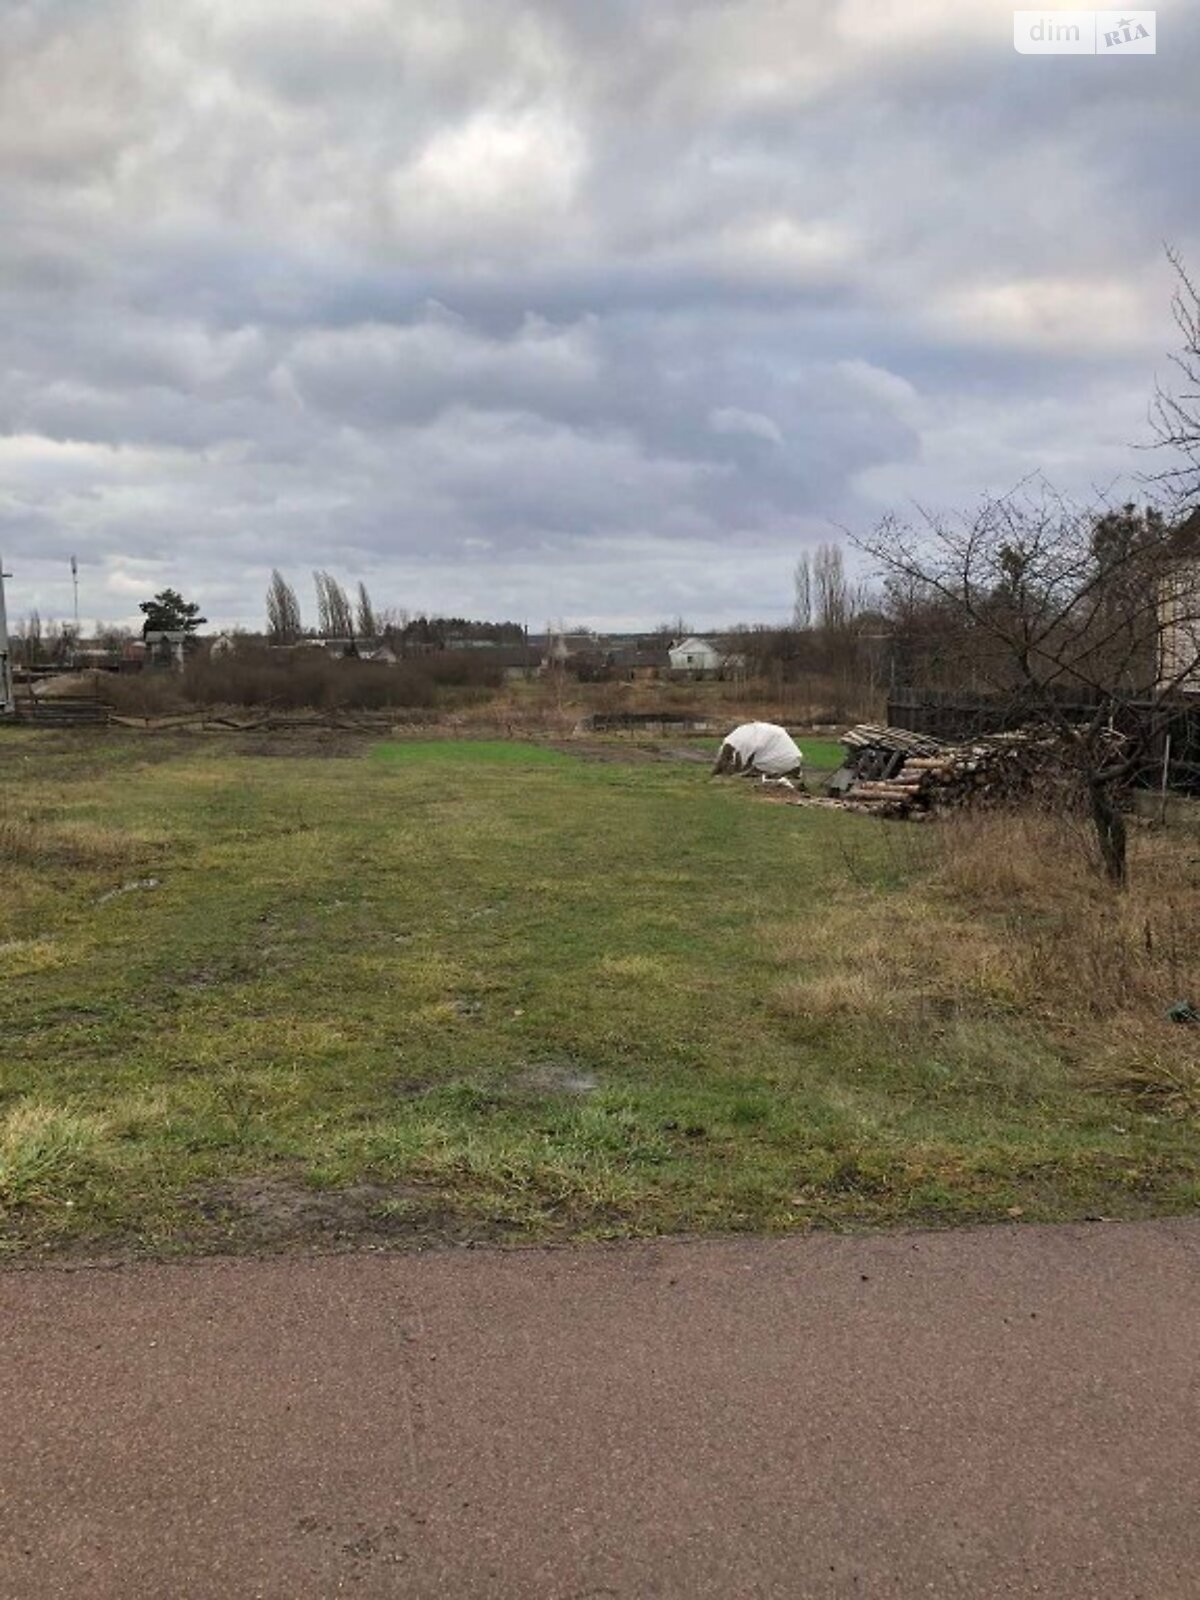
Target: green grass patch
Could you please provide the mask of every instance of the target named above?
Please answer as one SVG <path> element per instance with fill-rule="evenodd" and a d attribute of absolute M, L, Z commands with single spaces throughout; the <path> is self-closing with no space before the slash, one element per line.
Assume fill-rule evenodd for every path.
<path fill-rule="evenodd" d="M 803 754 L 805 768 L 823 771 L 835 770 L 842 765 L 846 751 L 839 741 L 831 739 L 813 738 L 800 734 L 797 738 L 797 742 Z"/>
<path fill-rule="evenodd" d="M 130 1246 L 165 1251 L 362 1235 L 552 1238 L 974 1220 L 1007 1216 L 1133 1215 L 1195 1204 L 1200 1158 L 1190 1124 L 1093 1091 L 1035 1013 L 1012 1003 L 1001 981 L 970 980 L 949 1002 L 915 973 L 919 1004 L 881 1002 L 877 986 L 838 972 L 838 956 L 899 913 L 915 873 L 895 830 L 861 817 L 763 803 L 747 785 L 714 783 L 688 764 L 596 762 L 517 742 L 397 741 L 345 759 L 238 753 L 229 743 L 105 734 L 38 742 L 1 734 L 0 761 L 21 755 L 21 783 L 0 821 L 8 846 L 0 927 L 6 979 L 0 991 L 0 1232 L 9 1250 Z"/>

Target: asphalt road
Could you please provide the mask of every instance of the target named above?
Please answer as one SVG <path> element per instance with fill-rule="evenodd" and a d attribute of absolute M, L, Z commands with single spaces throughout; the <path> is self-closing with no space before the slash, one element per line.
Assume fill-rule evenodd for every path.
<path fill-rule="evenodd" d="M 1055 1600 L 1194 1600 L 1200 1591 L 1200 1222 L 770 1241 L 677 1243 L 564 1251 L 369 1255 L 0 1273 L 0 1593 L 5 1599 L 301 1600 L 332 1595 L 600 1600 L 604 1597 L 1051 1597 Z"/>

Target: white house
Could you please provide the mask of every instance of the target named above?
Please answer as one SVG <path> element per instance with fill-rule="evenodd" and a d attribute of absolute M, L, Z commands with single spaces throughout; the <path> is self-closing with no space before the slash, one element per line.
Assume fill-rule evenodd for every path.
<path fill-rule="evenodd" d="M 726 664 L 724 655 L 712 640 L 697 636 L 690 636 L 669 647 L 670 666 L 672 671 L 692 675 L 718 675 Z"/>

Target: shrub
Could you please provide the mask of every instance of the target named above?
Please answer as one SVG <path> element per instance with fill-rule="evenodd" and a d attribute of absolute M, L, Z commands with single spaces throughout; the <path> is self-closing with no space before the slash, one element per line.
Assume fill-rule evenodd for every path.
<path fill-rule="evenodd" d="M 423 670 L 428 672 L 433 682 L 439 686 L 496 689 L 503 683 L 503 670 L 488 660 L 488 653 L 482 650 L 439 651 L 417 658 Z"/>
<path fill-rule="evenodd" d="M 430 652 L 391 664 L 335 658 L 310 646 L 290 650 L 244 649 L 214 658 L 198 658 L 188 664 L 181 681 L 182 697 L 195 706 L 229 705 L 283 709 L 375 709 L 433 707 L 440 687 L 496 689 L 502 681 L 502 671 L 488 662 L 484 652 Z"/>
<path fill-rule="evenodd" d="M 188 709 L 180 677 L 174 673 L 140 671 L 126 674 L 97 673 L 97 696 L 120 715 L 135 717 L 151 717 L 183 712 Z"/>
<path fill-rule="evenodd" d="M 392 707 L 432 707 L 438 681 L 456 681 L 453 675 L 439 677 L 436 661 L 426 658 L 394 665 L 335 659 L 316 649 L 279 650 L 244 648 L 218 657 L 197 657 L 189 661 L 182 675 L 148 672 L 130 678 L 112 677 L 103 687 L 104 696 L 116 709 L 135 715 L 152 715 L 197 708 L 224 706 L 285 710 L 385 709 Z"/>

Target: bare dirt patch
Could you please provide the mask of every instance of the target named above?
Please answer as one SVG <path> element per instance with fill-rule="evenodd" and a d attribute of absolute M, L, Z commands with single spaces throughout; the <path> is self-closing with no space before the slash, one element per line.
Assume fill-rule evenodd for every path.
<path fill-rule="evenodd" d="M 587 1096 L 601 1087 L 599 1077 L 568 1063 L 549 1061 L 532 1062 L 521 1070 L 513 1081 L 516 1088 L 525 1092 L 540 1095 L 552 1095 Z"/>
<path fill-rule="evenodd" d="M 193 1246 L 251 1252 L 275 1252 L 314 1247 L 360 1247 L 374 1243 L 412 1246 L 504 1242 L 512 1230 L 477 1217 L 469 1218 L 448 1208 L 439 1194 L 410 1184 L 361 1183 L 335 1189 L 317 1189 L 293 1177 L 274 1175 L 238 1179 L 206 1188 L 197 1199 L 200 1220 L 193 1233 Z"/>

